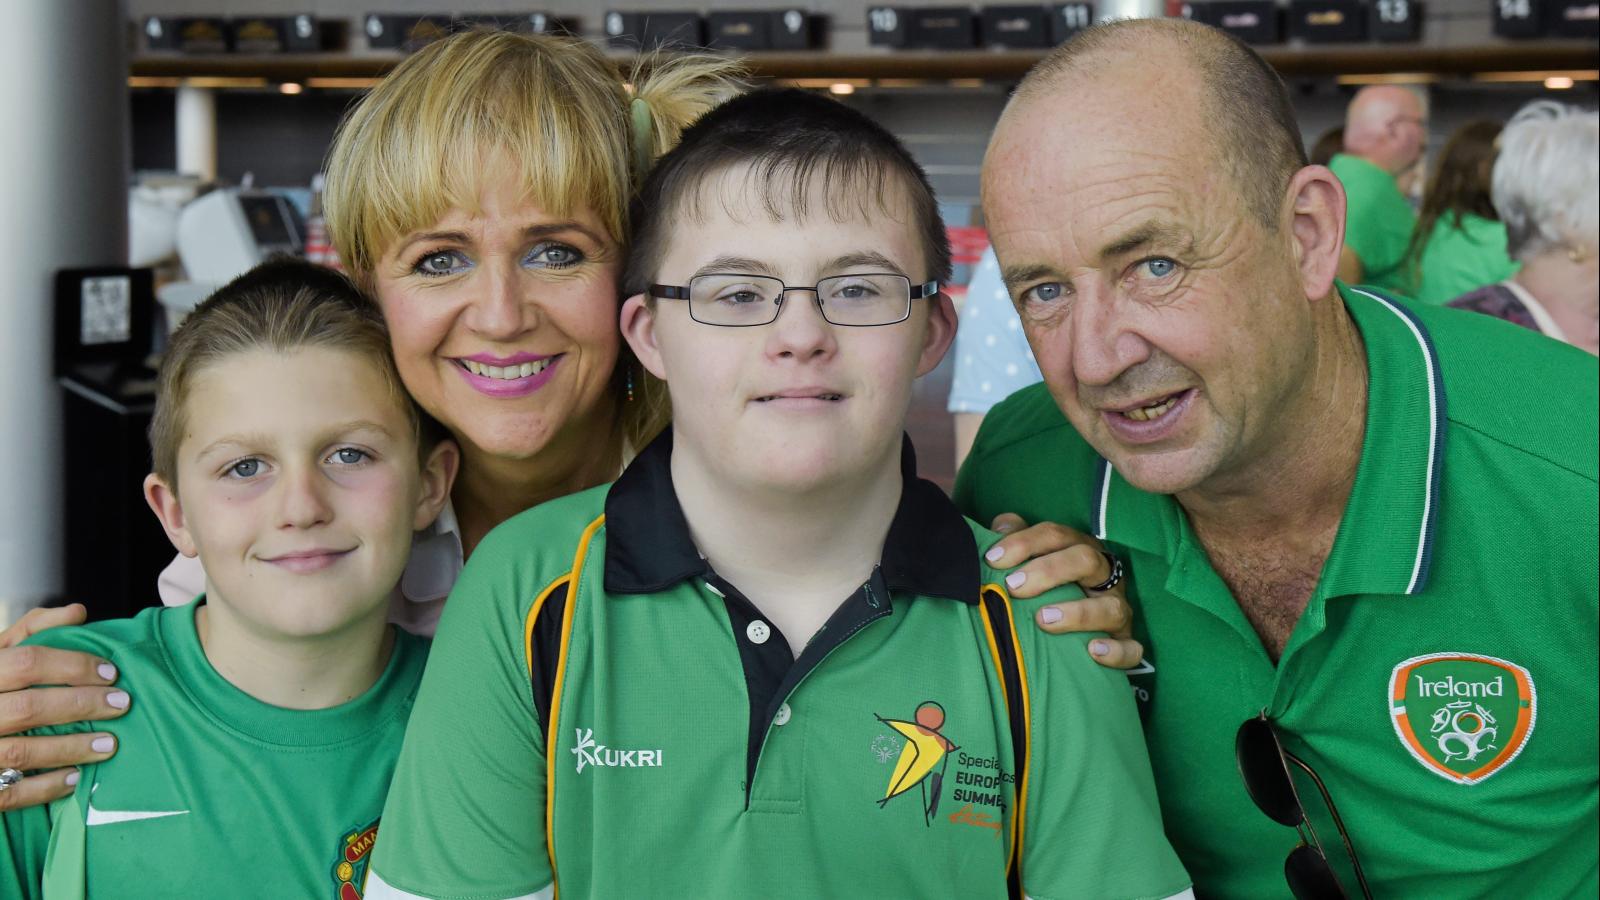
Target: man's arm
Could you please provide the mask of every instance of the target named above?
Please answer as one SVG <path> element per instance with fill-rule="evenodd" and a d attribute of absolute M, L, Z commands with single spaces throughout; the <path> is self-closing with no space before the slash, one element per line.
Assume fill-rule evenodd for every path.
<path fill-rule="evenodd" d="M 529 553 L 502 532 L 493 533 L 476 550 L 447 603 L 414 706 L 383 815 L 365 896 L 370 900 L 382 898 L 498 898 L 547 896 L 553 881 L 545 834 L 546 781 L 544 743 L 532 701 L 529 669 L 523 648 L 524 620 L 538 589 L 524 590 Z"/>

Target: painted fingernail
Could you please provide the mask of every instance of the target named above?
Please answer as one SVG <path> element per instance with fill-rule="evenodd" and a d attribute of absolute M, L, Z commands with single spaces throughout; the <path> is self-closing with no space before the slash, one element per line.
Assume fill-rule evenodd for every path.
<path fill-rule="evenodd" d="M 990 548 L 985 554 L 985 558 L 991 562 L 996 562 L 1004 556 L 1004 548 L 998 545 Z"/>
<path fill-rule="evenodd" d="M 1107 655 L 1110 651 L 1110 647 L 1108 642 L 1103 640 L 1095 640 L 1090 643 L 1090 651 L 1092 655 L 1099 657 Z"/>
<path fill-rule="evenodd" d="M 1005 579 L 1007 584 L 1010 588 L 1014 589 L 1022 585 L 1026 580 L 1026 573 L 1020 570 L 1008 574 Z"/>
<path fill-rule="evenodd" d="M 66 775 L 64 781 L 69 786 L 76 786 L 79 782 L 80 778 L 80 774 L 76 769 Z"/>
<path fill-rule="evenodd" d="M 102 663 L 97 668 L 97 672 L 102 679 L 108 681 L 115 680 L 117 673 L 116 667 L 108 663 Z"/>
<path fill-rule="evenodd" d="M 106 695 L 106 702 L 112 707 L 120 709 L 124 709 L 128 707 L 130 699 L 128 693 L 121 691 L 116 691 Z"/>
<path fill-rule="evenodd" d="M 114 739 L 109 736 L 102 736 L 92 740 L 91 747 L 94 753 L 108 753 L 114 748 Z"/>
<path fill-rule="evenodd" d="M 1062 611 L 1052 606 L 1048 606 L 1041 609 L 1038 614 L 1039 621 L 1044 624 L 1053 624 L 1061 620 L 1063 616 Z"/>

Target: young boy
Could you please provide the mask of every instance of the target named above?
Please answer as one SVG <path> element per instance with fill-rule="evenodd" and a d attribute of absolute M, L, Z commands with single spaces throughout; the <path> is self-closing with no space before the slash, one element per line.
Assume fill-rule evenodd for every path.
<path fill-rule="evenodd" d="M 912 449 L 902 435 L 914 378 L 935 368 L 952 339 L 955 313 L 937 284 L 949 270 L 949 252 L 930 185 L 901 144 L 866 117 L 826 98 L 795 90 L 755 92 L 706 115 L 662 161 L 640 191 L 621 327 L 639 360 L 669 385 L 675 426 L 643 451 L 615 484 L 560 500 L 511 519 L 480 545 L 448 605 L 405 743 L 367 886 L 369 898 L 603 896 L 909 896 L 1162 897 L 1186 891 L 1189 881 L 1163 836 L 1144 748 L 1125 677 L 1095 665 L 1081 642 L 1014 626 L 1059 593 L 1012 605 L 977 552 L 993 538 L 960 516 L 936 486 L 916 478 Z"/>
<path fill-rule="evenodd" d="M 358 897 L 381 807 L 427 652 L 427 642 L 386 625 L 389 598 L 409 554 L 413 532 L 430 524 L 447 498 L 458 458 L 454 444 L 424 437 L 422 418 L 399 383 L 380 313 L 342 277 L 306 263 L 274 261 L 239 277 L 201 305 L 174 335 L 164 361 L 151 436 L 155 470 L 144 483 L 147 500 L 180 553 L 202 558 L 207 592 L 186 606 L 149 609 L 130 619 L 49 630 L 29 642 L 95 653 L 113 662 L 138 702 L 116 724 L 122 751 L 108 761 L 83 767 L 75 792 L 54 804 L 4 814 L 0 895 L 7 897 Z"/>

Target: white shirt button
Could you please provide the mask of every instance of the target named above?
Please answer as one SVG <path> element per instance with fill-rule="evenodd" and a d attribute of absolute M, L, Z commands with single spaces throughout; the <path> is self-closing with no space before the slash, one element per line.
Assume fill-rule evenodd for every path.
<path fill-rule="evenodd" d="M 746 631 L 747 638 L 753 643 L 759 645 L 766 643 L 771 635 L 771 630 L 767 623 L 761 620 L 754 620 L 748 624 Z"/>
<path fill-rule="evenodd" d="M 791 707 L 786 703 L 782 703 L 776 712 L 773 719 L 773 724 L 777 726 L 782 726 L 788 723 L 792 714 Z"/>

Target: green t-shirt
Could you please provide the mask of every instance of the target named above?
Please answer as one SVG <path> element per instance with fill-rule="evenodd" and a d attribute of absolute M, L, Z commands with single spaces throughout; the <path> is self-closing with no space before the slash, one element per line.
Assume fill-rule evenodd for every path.
<path fill-rule="evenodd" d="M 1266 709 L 1292 750 L 1318 771 L 1341 814 L 1376 896 L 1595 896 L 1597 892 L 1597 637 L 1597 369 L 1595 357 L 1489 317 L 1395 304 L 1346 288 L 1342 295 L 1364 341 L 1370 378 L 1367 423 L 1357 475 L 1330 557 L 1278 665 L 1274 665 L 1173 498 L 1138 491 L 1120 477 L 1071 428 L 1042 386 L 1021 391 L 989 413 L 956 486 L 957 505 L 982 520 L 1006 510 L 1095 532 L 1130 563 L 1130 589 L 1150 664 L 1134 674 L 1168 834 L 1203 894 L 1237 898 L 1286 896 L 1282 864 L 1298 837 L 1260 813 L 1245 791 L 1233 756 L 1240 723 Z M 1343 851 L 1311 784 L 1298 783 L 1329 853 L 1342 862 Z"/>
<path fill-rule="evenodd" d="M 1362 282 L 1388 290 L 1403 292 L 1409 287 L 1404 262 L 1416 220 L 1415 212 L 1399 188 L 1393 176 L 1365 159 L 1346 154 L 1336 154 L 1328 165 L 1344 185 L 1347 197 L 1345 243 L 1361 261 L 1364 270 Z"/>
<path fill-rule="evenodd" d="M 1437 221 L 1424 246 L 1417 265 L 1419 285 L 1410 295 L 1420 302 L 1435 305 L 1442 305 L 1466 293 L 1510 278 L 1521 266 L 1507 255 L 1507 230 L 1502 222 L 1464 213 L 1457 228 L 1454 214 L 1446 214 Z"/>
<path fill-rule="evenodd" d="M 85 765 L 76 792 L 52 805 L 4 813 L 6 864 L 0 864 L 0 896 L 54 900 L 85 897 L 154 898 L 244 897 L 358 899 L 387 788 L 427 655 L 428 641 L 397 630 L 390 662 L 372 689 L 348 703 L 322 710 L 289 710 L 264 703 L 235 688 L 209 665 L 195 629 L 195 612 L 203 598 L 183 607 L 147 609 L 134 617 L 42 632 L 26 643 L 94 653 L 114 663 L 134 700 L 126 715 L 103 726 L 119 737 L 118 754 L 103 763 Z M 81 732 L 100 728 L 102 723 L 78 723 L 37 733 Z"/>
<path fill-rule="evenodd" d="M 781 632 L 698 555 L 671 482 L 671 432 L 647 447 L 616 483 L 546 504 L 501 524 L 477 547 L 448 603 L 397 769 L 368 886 L 370 897 L 478 898 L 539 896 L 688 897 L 1006 896 L 1011 849 L 1020 839 L 1022 888 L 1033 897 L 1161 897 L 1184 891 L 1190 883 L 1163 834 L 1127 679 L 1094 665 L 1079 638 L 1049 638 L 1025 622 L 1043 600 L 1016 601 L 1014 628 L 1003 596 L 979 598 L 999 574 L 980 566 L 978 548 L 993 537 L 961 517 L 936 485 L 917 479 L 907 446 L 905 488 L 878 567 L 796 657 Z M 1023 679 L 1003 690 L 990 633 L 1015 631 Z M 1024 750 L 1012 740 L 1007 697 L 1035 698 Z M 1018 753 L 1025 753 L 1023 814 L 1016 815 Z"/>

